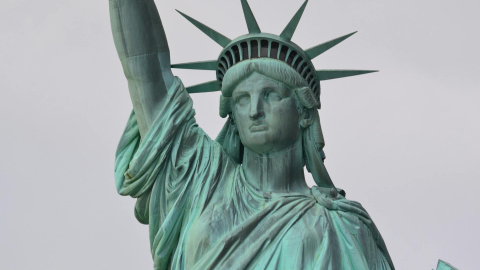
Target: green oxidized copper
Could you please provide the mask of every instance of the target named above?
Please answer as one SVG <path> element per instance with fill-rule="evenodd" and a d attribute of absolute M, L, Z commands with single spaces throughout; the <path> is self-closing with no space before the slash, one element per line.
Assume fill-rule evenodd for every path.
<path fill-rule="evenodd" d="M 304 51 L 291 40 L 307 4 L 308 0 L 300 8 L 279 36 L 266 33 L 262 33 L 250 8 L 246 0 L 241 0 L 242 5 L 249 33 L 232 40 L 214 30 L 189 16 L 179 11 L 178 12 L 223 48 L 217 60 L 204 61 L 198 62 L 175 64 L 171 66 L 175 68 L 204 70 L 216 70 L 217 83 L 212 81 L 186 88 L 189 93 L 220 91 L 223 78 L 227 70 L 237 63 L 245 60 L 257 58 L 267 58 L 276 59 L 285 62 L 296 70 L 307 80 L 310 87 L 319 98 L 319 81 L 339 78 L 358 75 L 375 72 L 375 70 L 315 70 L 314 66 L 311 60 L 315 58 L 357 32 L 351 33 L 315 46 Z"/>
<path fill-rule="evenodd" d="M 229 69 L 240 63 L 257 59 L 270 59 L 280 61 L 295 70 L 306 82 L 316 102 L 316 107 L 320 109 L 320 81 L 375 72 L 374 70 L 316 70 L 311 60 L 338 44 L 355 33 L 351 33 L 315 46 L 304 51 L 301 47 L 291 41 L 300 20 L 307 4 L 308 0 L 298 10 L 279 36 L 261 32 L 257 22 L 246 0 L 241 0 L 243 10 L 249 34 L 244 35 L 232 40 L 191 17 L 177 10 L 183 16 L 223 48 L 216 60 L 171 65 L 175 68 L 210 70 L 215 70 L 217 79 L 186 88 L 189 93 L 196 93 L 216 91 L 221 90 L 224 78 Z M 320 186 L 335 187 L 322 163 L 313 157 L 319 155 L 324 159 L 323 149 L 324 141 L 319 121 L 315 121 L 313 129 L 317 131 L 312 136 L 319 153 L 313 153 L 305 158 L 306 168 L 313 174 L 316 184 Z M 225 117 L 231 113 L 232 102 L 229 95 L 225 96 L 223 89 L 220 101 L 220 116 Z M 227 144 L 232 142 L 224 142 L 223 136 L 219 136 L 218 141 L 228 149 Z M 237 161 L 241 163 L 241 155 L 234 153 L 228 153 L 235 157 Z M 323 169 L 316 170 L 317 166 Z M 310 107 L 304 103 L 303 106 Z"/>
<path fill-rule="evenodd" d="M 444 261 L 440 260 L 439 259 L 436 270 L 459 270 L 450 264 Z"/>
<path fill-rule="evenodd" d="M 394 269 L 384 241 L 368 213 L 359 203 L 345 199 L 345 191 L 335 187 L 324 165 L 324 142 L 318 112 L 320 105 L 320 81 L 368 73 L 372 70 L 315 70 L 312 60 L 353 34 L 348 34 L 305 50 L 291 41 L 306 6 L 307 0 L 295 14 L 280 35 L 262 33 L 246 0 L 241 1 L 249 34 L 232 40 L 187 15 L 180 13 L 223 48 L 216 60 L 170 65 L 169 49 L 161 21 L 153 0 L 109 0 L 114 41 L 126 76 L 134 109 L 129 119 L 116 153 L 115 180 L 119 194 L 136 198 L 135 216 L 140 223 L 149 224 L 151 251 L 155 270 L 212 269 L 349 269 L 354 270 L 381 269 Z M 197 124 L 194 117 L 193 103 L 188 93 L 199 93 L 222 90 L 220 105 L 220 116 L 228 118 L 223 129 L 215 140 L 210 139 Z M 216 71 L 216 80 L 185 88 L 180 79 L 173 76 L 171 67 Z M 311 173 L 317 186 L 310 188 L 306 185 L 303 171 L 304 165 Z"/>

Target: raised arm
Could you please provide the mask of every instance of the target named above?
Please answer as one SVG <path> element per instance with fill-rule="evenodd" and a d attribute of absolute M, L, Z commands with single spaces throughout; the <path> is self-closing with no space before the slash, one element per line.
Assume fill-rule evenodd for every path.
<path fill-rule="evenodd" d="M 174 78 L 170 66 L 170 57 L 168 45 L 162 23 L 155 4 L 153 0 L 109 0 L 111 23 L 114 41 L 126 77 L 128 81 L 129 90 L 136 116 L 141 136 L 143 136 L 149 129 L 164 101 L 168 90 L 173 83 Z"/>

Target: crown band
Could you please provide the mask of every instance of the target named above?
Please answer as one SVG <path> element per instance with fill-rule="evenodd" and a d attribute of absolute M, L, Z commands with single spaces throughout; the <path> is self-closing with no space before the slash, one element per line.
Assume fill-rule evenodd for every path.
<path fill-rule="evenodd" d="M 279 60 L 285 63 L 297 71 L 306 81 L 311 90 L 317 95 L 319 95 L 319 90 L 317 90 L 319 80 L 316 77 L 316 71 L 311 61 L 302 49 L 292 42 L 275 35 L 263 33 L 259 34 L 252 34 L 239 37 L 233 41 L 223 49 L 217 61 L 218 65 L 216 70 L 218 83 L 222 84 L 223 78 L 228 69 L 240 62 L 246 60 L 258 58 L 269 58 Z"/>

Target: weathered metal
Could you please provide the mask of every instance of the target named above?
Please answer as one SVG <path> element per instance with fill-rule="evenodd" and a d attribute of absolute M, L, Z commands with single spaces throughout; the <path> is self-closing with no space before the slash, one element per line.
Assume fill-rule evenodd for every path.
<path fill-rule="evenodd" d="M 172 269 L 356 269 L 395 269 L 385 244 L 370 216 L 360 204 L 346 199 L 345 191 L 336 188 L 325 167 L 324 140 L 318 112 L 320 105 L 320 81 L 368 73 L 374 71 L 344 70 L 315 70 L 311 60 L 353 34 L 346 35 L 304 51 L 291 40 L 307 2 L 299 9 L 280 36 L 262 33 L 246 0 L 241 0 L 249 34 L 232 40 L 188 16 L 181 14 L 224 48 L 217 60 L 171 65 L 168 45 L 160 18 L 153 0 L 109 0 L 114 41 L 127 79 L 134 110 L 129 119 L 116 153 L 115 172 L 116 187 L 119 194 L 136 198 L 135 215 L 140 223 L 149 224 L 151 249 L 155 270 Z M 211 140 L 195 122 L 193 106 L 189 93 L 218 91 L 222 92 L 220 103 L 220 116 L 229 118 L 216 140 Z M 217 80 L 186 88 L 171 72 L 171 67 L 217 71 Z M 317 186 L 310 188 L 305 183 L 304 166 L 311 173 Z"/>
<path fill-rule="evenodd" d="M 261 32 L 257 22 L 246 0 L 241 0 L 243 10 L 249 34 L 244 35 L 231 40 L 218 32 L 187 15 L 177 10 L 183 16 L 213 40 L 223 47 L 223 48 L 217 60 L 187 63 L 175 64 L 170 67 L 175 68 L 206 70 L 216 70 L 217 80 L 221 86 L 224 77 L 229 68 L 242 61 L 257 58 L 270 58 L 285 62 L 296 70 L 306 79 L 309 86 L 315 94 L 319 103 L 320 88 L 319 81 L 340 78 L 376 72 L 376 70 L 320 70 L 316 71 L 311 60 L 333 47 L 357 32 L 351 33 L 315 46 L 304 51 L 301 47 L 291 41 L 293 35 L 306 7 L 308 0 L 303 4 L 293 17 L 279 36 Z M 211 83 L 202 85 L 201 89 L 197 84 L 193 91 L 190 86 L 186 88 L 189 93 L 200 93 L 200 91 L 210 92 L 221 90 L 216 84 Z"/>

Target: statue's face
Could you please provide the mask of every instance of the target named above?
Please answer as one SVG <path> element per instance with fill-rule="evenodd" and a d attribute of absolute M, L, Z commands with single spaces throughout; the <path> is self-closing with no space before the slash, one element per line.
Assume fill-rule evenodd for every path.
<path fill-rule="evenodd" d="M 257 73 L 253 73 L 235 88 L 232 95 L 233 104 L 232 108 L 233 112 L 234 120 L 237 126 L 241 140 L 244 146 L 256 152 L 264 154 L 281 151 L 287 148 L 296 142 L 300 137 L 301 132 L 300 121 L 303 116 L 299 115 L 294 96 L 292 90 L 285 85 L 279 82 Z"/>

